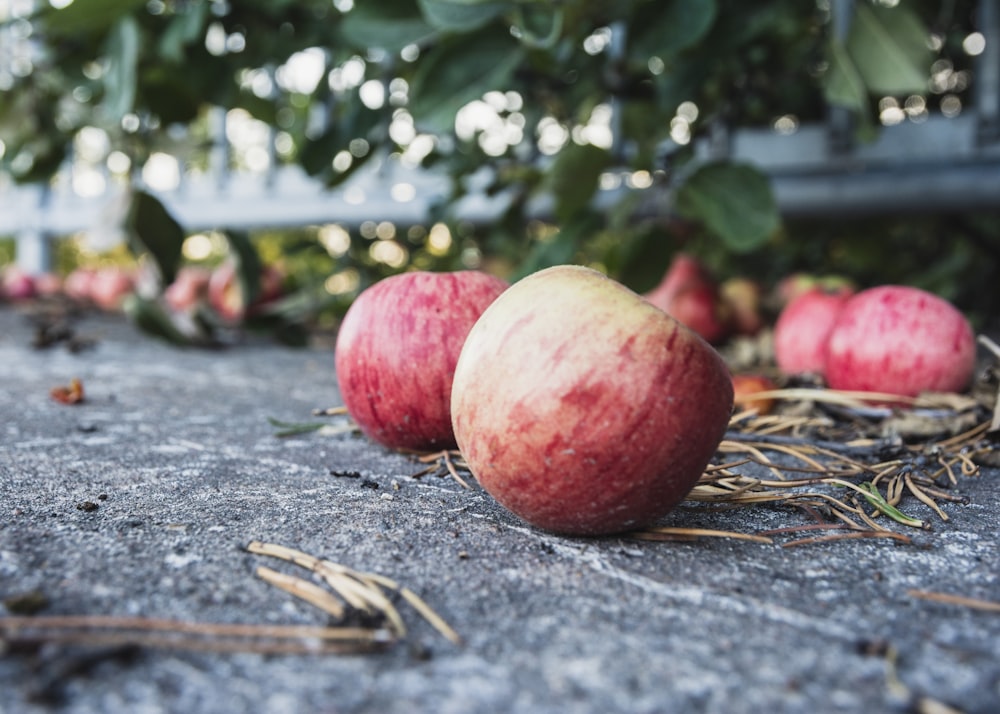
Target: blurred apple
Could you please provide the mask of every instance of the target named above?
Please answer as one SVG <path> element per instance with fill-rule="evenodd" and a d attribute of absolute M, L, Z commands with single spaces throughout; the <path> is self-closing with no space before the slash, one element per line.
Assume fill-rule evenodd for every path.
<path fill-rule="evenodd" d="M 660 283 L 652 290 L 642 295 L 646 300 L 684 324 L 711 343 L 719 342 L 727 336 L 730 330 L 728 308 L 721 298 L 717 284 L 706 268 L 693 256 L 679 252 L 674 258 Z"/>
<path fill-rule="evenodd" d="M 698 335 L 624 286 L 593 270 L 576 266 L 556 266 L 521 279 L 487 308 L 468 335 L 455 372 L 451 406 L 455 435 L 461 452 L 481 485 L 509 510 L 535 526 L 559 533 L 589 535 L 614 533 L 649 525 L 670 511 L 694 487 L 725 433 L 734 400 L 729 371 L 717 352 Z"/>
<path fill-rule="evenodd" d="M 886 285 L 862 291 L 848 300 L 840 312 L 830 332 L 826 368 L 827 383 L 834 389 L 883 392 L 913 397 L 925 391 L 958 392 L 968 387 L 975 369 L 976 343 L 971 324 L 951 303 L 933 294 L 913 287 Z"/>
<path fill-rule="evenodd" d="M 63 282 L 63 291 L 66 296 L 78 302 L 91 302 L 91 286 L 93 282 L 96 271 L 90 268 L 76 268 L 67 275 Z"/>
<path fill-rule="evenodd" d="M 187 312 L 193 310 L 201 303 L 207 299 L 209 284 L 212 272 L 207 267 L 188 265 L 182 267 L 177 273 L 175 279 L 164 291 L 164 300 L 171 309 L 177 312 Z"/>
<path fill-rule="evenodd" d="M 281 296 L 284 289 L 284 273 L 277 266 L 271 265 L 265 266 L 261 269 L 259 294 L 253 304 L 248 306 L 245 300 L 236 265 L 234 261 L 225 261 L 212 271 L 207 287 L 207 296 L 210 305 L 225 322 L 237 323 L 263 306 Z"/>
<path fill-rule="evenodd" d="M 13 301 L 29 300 L 37 295 L 34 277 L 15 265 L 7 265 L 0 274 L 0 297 Z"/>
<path fill-rule="evenodd" d="M 769 392 L 778 388 L 777 384 L 767 376 L 758 374 L 737 374 L 732 376 L 734 392 L 734 403 L 741 409 L 756 411 L 760 415 L 766 415 L 773 411 L 776 399 L 769 397 L 760 398 L 755 395 L 765 392 Z"/>
<path fill-rule="evenodd" d="M 379 281 L 362 292 L 348 310 L 339 329 L 335 349 L 335 366 L 340 392 L 349 413 L 369 438 L 394 449 L 439 450 L 456 446 L 451 422 L 450 399 L 455 365 L 469 330 L 486 308 L 509 286 L 504 280 L 479 271 L 435 273 L 415 271 L 401 274 Z"/>
<path fill-rule="evenodd" d="M 129 271 L 119 266 L 109 266 L 98 269 L 93 275 L 89 287 L 91 301 L 98 307 L 104 310 L 113 311 L 120 309 L 124 298 L 134 292 L 134 281 Z"/>
<path fill-rule="evenodd" d="M 781 311 L 774 327 L 774 349 L 776 362 L 781 371 L 789 375 L 815 374 L 822 376 L 825 372 L 828 339 L 835 320 L 851 295 L 842 292 L 828 293 L 816 286 L 799 294 Z"/>

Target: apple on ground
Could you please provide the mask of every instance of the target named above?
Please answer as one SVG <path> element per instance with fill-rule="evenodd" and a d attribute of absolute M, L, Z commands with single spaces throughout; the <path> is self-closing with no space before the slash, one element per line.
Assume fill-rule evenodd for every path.
<path fill-rule="evenodd" d="M 720 297 L 718 285 L 707 269 L 693 256 L 680 252 L 675 256 L 659 284 L 652 290 L 642 295 L 646 300 L 684 324 L 711 343 L 721 342 L 728 334 L 730 329 L 727 306 Z"/>
<path fill-rule="evenodd" d="M 761 416 L 769 414 L 773 411 L 776 400 L 772 397 L 759 397 L 755 395 L 778 389 L 778 385 L 770 378 L 765 375 L 757 374 L 734 374 L 732 378 L 734 393 L 734 403 L 739 409 L 756 411 Z"/>
<path fill-rule="evenodd" d="M 35 286 L 36 294 L 43 297 L 51 297 L 59 295 L 63 293 L 63 281 L 57 274 L 50 272 L 44 272 L 33 276 Z"/>
<path fill-rule="evenodd" d="M 186 265 L 179 269 L 174 280 L 164 291 L 164 300 L 169 307 L 176 312 L 190 312 L 207 299 L 208 289 L 212 271 L 203 266 Z"/>
<path fill-rule="evenodd" d="M 66 296 L 77 302 L 86 303 L 91 301 L 91 287 L 97 270 L 90 268 L 81 267 L 75 269 L 68 274 L 63 282 L 63 291 Z"/>
<path fill-rule="evenodd" d="M 134 279 L 128 270 L 119 266 L 108 266 L 99 269 L 93 274 L 89 286 L 89 296 L 91 301 L 102 310 L 113 311 L 120 309 L 124 298 L 133 293 L 135 288 Z"/>
<path fill-rule="evenodd" d="M 340 325 L 335 346 L 335 368 L 341 396 L 349 414 L 368 437 L 392 449 L 437 450 L 455 447 L 450 408 L 453 373 L 466 336 L 483 311 L 508 287 L 507 281 L 480 271 L 437 273 L 416 271 L 385 278 L 364 290 L 354 301 Z"/>
<path fill-rule="evenodd" d="M 880 392 L 914 397 L 922 392 L 960 392 L 969 385 L 975 369 L 976 343 L 972 328 L 962 313 L 949 302 L 933 294 L 917 288 L 897 285 L 885 285 L 862 291 L 849 299 L 840 311 L 830 333 L 825 375 L 828 385 L 835 389 Z"/>
<path fill-rule="evenodd" d="M 469 333 L 455 371 L 451 410 L 457 444 L 478 482 L 510 511 L 539 528 L 566 534 L 593 535 L 621 532 L 649 525 L 670 511 L 696 484 L 726 431 L 734 401 L 729 370 L 717 352 L 701 337 L 626 287 L 589 268 L 563 265 L 543 270 L 516 282 L 486 310 Z"/>
<path fill-rule="evenodd" d="M 32 275 L 15 265 L 8 265 L 0 274 L 0 298 L 15 301 L 27 300 L 35 297 L 37 293 L 35 281 Z"/>
<path fill-rule="evenodd" d="M 282 295 L 284 288 L 284 272 L 275 265 L 263 266 L 260 275 L 260 287 L 258 296 L 252 305 L 247 306 L 237 271 L 237 264 L 233 261 L 225 261 L 213 270 L 207 286 L 207 296 L 210 305 L 224 322 L 237 323 Z"/>
<path fill-rule="evenodd" d="M 827 356 L 827 341 L 836 318 L 851 296 L 846 292 L 828 292 L 816 286 L 799 294 L 790 301 L 780 313 L 774 327 L 774 349 L 776 362 L 780 370 L 787 375 L 824 374 Z"/>

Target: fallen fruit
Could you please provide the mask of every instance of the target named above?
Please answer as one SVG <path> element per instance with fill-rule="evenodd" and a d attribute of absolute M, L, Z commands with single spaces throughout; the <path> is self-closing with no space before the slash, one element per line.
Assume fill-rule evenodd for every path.
<path fill-rule="evenodd" d="M 850 297 L 848 293 L 839 292 L 831 293 L 818 288 L 811 288 L 793 298 L 779 314 L 774 330 L 774 349 L 776 362 L 782 372 L 789 375 L 816 374 L 824 375 L 827 357 L 827 344 L 830 332 L 837 317 Z"/>
<path fill-rule="evenodd" d="M 438 450 L 456 446 L 451 424 L 450 399 L 455 365 L 469 330 L 485 309 L 509 286 L 504 280 L 478 271 L 462 271 L 447 273 L 410 272 L 383 279 L 362 292 L 350 307 L 339 329 L 335 349 L 335 364 L 340 393 L 348 412 L 367 436 L 384 445 L 395 449 Z"/>
<path fill-rule="evenodd" d="M 768 414 L 774 409 L 775 399 L 770 397 L 761 398 L 754 396 L 764 392 L 769 392 L 778 388 L 777 384 L 767 376 L 756 374 L 737 374 L 732 377 L 735 405 L 741 409 L 755 411 L 762 416 Z"/>
<path fill-rule="evenodd" d="M 280 297 L 283 292 L 284 273 L 275 265 L 264 266 L 260 271 L 258 295 L 251 306 L 246 304 L 236 262 L 227 260 L 215 268 L 210 275 L 207 286 L 207 298 L 211 307 L 225 323 L 238 323 L 249 315 L 255 314 L 262 307 Z"/>
<path fill-rule="evenodd" d="M 104 310 L 113 311 L 120 309 L 124 298 L 134 292 L 134 281 L 131 275 L 123 268 L 115 266 L 110 266 L 99 269 L 93 274 L 89 284 L 89 298 L 98 307 Z"/>
<path fill-rule="evenodd" d="M 975 368 L 976 343 L 971 325 L 955 307 L 940 297 L 913 287 L 890 285 L 863 290 L 849 300 L 840 311 L 829 337 L 825 376 L 829 386 L 835 389 L 883 392 L 913 397 L 924 391 L 960 392 L 969 384 Z"/>
<path fill-rule="evenodd" d="M 727 306 L 720 297 L 718 285 L 705 267 L 693 256 L 682 253 L 675 256 L 659 284 L 652 290 L 642 295 L 646 300 L 678 320 L 710 342 L 719 342 L 728 335 L 730 327 Z"/>
<path fill-rule="evenodd" d="M 481 485 L 508 509 L 536 527 L 567 534 L 595 535 L 619 532 L 648 525 L 669 512 L 697 482 L 724 435 L 732 409 L 733 391 L 728 368 L 714 349 L 692 331 L 622 285 L 593 270 L 576 266 L 556 266 L 526 277 L 507 290 L 484 313 L 469 333 L 455 371 L 451 407 L 455 436 L 463 456 Z"/>
<path fill-rule="evenodd" d="M 187 265 L 180 268 L 173 282 L 165 289 L 163 294 L 164 300 L 169 307 L 176 312 L 187 312 L 195 310 L 207 297 L 208 285 L 212 274 L 209 269 L 201 266 Z"/>
<path fill-rule="evenodd" d="M 0 274 L 0 299 L 6 299 L 14 301 L 26 300 L 35 297 L 37 293 L 34 277 L 15 265 L 6 267 Z"/>

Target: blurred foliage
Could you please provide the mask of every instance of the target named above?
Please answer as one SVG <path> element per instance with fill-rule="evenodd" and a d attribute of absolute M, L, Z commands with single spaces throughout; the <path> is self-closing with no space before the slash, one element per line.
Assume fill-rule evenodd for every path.
<path fill-rule="evenodd" d="M 371 249 L 377 239 L 354 226 L 348 250 L 331 253 L 313 229 L 230 238 L 229 247 L 240 259 L 245 290 L 253 295 L 260 260 L 283 263 L 299 291 L 281 304 L 295 319 L 343 308 L 353 293 L 378 277 L 410 267 L 446 269 L 481 266 L 514 277 L 559 261 L 596 264 L 638 289 L 650 288 L 678 249 L 700 254 L 720 275 L 749 274 L 766 281 L 791 270 L 816 269 L 849 273 L 860 282 L 895 280 L 929 285 L 959 300 L 991 283 L 987 268 L 998 248 L 997 228 L 975 217 L 782 224 L 765 178 L 752 166 L 698 162 L 693 147 L 720 126 L 769 126 L 782 115 L 800 122 L 822 120 L 832 103 L 852 110 L 863 133 L 877 126 L 877 98 L 927 93 L 931 62 L 944 57 L 960 71 L 969 61 L 959 49 L 971 26 L 974 0 L 879 2 L 858 0 L 852 24 L 841 37 L 834 33 L 829 0 L 774 0 L 764 5 L 727 0 L 651 0 L 534 2 L 530 0 L 242 0 L 77 0 L 58 10 L 43 2 L 30 18 L 5 18 L 4 25 L 35 43 L 31 68 L 7 76 L 0 106 L 1 167 L 19 182 L 46 181 L 59 170 L 81 129 L 98 126 L 108 137 L 108 150 L 121 152 L 138 168 L 155 151 L 171 152 L 197 168 L 207 165 L 210 108 L 241 109 L 280 132 L 287 142 L 278 158 L 335 187 L 368 162 L 400 157 L 418 136 L 433 138 L 422 164 L 451 177 L 452 194 L 421 227 L 396 227 L 403 262 L 379 259 Z M 153 195 L 137 189 L 123 226 L 136 253 L 150 253 L 168 281 L 179 265 L 185 234 Z M 521 137 L 499 147 L 486 141 L 484 128 L 460 135 L 454 126 L 459 109 L 493 93 L 495 114 Z M 612 167 L 620 178 L 636 175 L 677 198 L 651 208 L 627 190 L 609 205 L 595 206 L 597 189 Z M 462 222 L 455 209 L 470 192 L 482 190 L 503 203 L 498 220 L 476 227 Z M 315 84 L 283 80 L 280 69 L 298 53 L 320 51 L 322 67 Z M 450 227 L 450 243 L 428 247 L 429 226 L 439 221 Z M 386 101 L 361 101 L 365 80 L 381 82 Z M 403 139 L 391 129 L 403 113 L 414 129 Z M 551 222 L 530 217 L 538 202 L 550 206 Z M 546 148 L 541 138 L 555 126 L 564 140 Z M 612 107 L 606 134 L 587 134 Z M 333 80 L 349 67 L 364 69 L 361 78 Z M 337 292 L 328 288 L 334 275 L 345 276 Z"/>

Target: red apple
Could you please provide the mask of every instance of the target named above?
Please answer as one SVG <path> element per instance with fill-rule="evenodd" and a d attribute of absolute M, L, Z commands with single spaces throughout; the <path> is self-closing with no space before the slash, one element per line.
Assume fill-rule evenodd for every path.
<path fill-rule="evenodd" d="M 263 267 L 260 276 L 260 287 L 258 296 L 252 305 L 247 306 L 237 272 L 237 265 L 232 261 L 226 261 L 212 271 L 207 287 L 209 304 L 224 321 L 234 323 L 238 322 L 248 315 L 252 314 L 264 305 L 281 296 L 283 290 L 284 274 L 278 267 L 270 265 Z"/>
<path fill-rule="evenodd" d="M 593 270 L 577 266 L 555 266 L 518 281 L 486 310 L 468 335 L 455 372 L 451 406 L 454 431 L 461 452 L 481 485 L 509 510 L 535 526 L 559 533 L 589 535 L 620 532 L 648 525 L 669 512 L 695 485 L 724 435 L 732 409 L 733 390 L 728 369 L 718 353 L 698 335 L 624 286 Z"/>
<path fill-rule="evenodd" d="M 34 276 L 34 280 L 36 292 L 39 296 L 50 297 L 58 295 L 63 292 L 63 280 L 57 275 L 50 272 L 44 272 Z"/>
<path fill-rule="evenodd" d="M 212 272 L 205 267 L 188 265 L 179 270 L 174 280 L 164 291 L 164 300 L 171 309 L 177 312 L 187 312 L 192 310 L 207 297 L 209 283 Z"/>
<path fill-rule="evenodd" d="M 101 309 L 111 311 L 119 309 L 125 297 L 134 292 L 134 280 L 127 270 L 118 266 L 109 266 L 98 270 L 93 274 L 89 287 L 89 295 L 92 302 Z"/>
<path fill-rule="evenodd" d="M 91 299 L 91 287 L 96 271 L 90 268 L 77 268 L 68 274 L 63 283 L 63 290 L 65 295 L 71 299 L 80 302 L 89 302 Z"/>
<path fill-rule="evenodd" d="M 504 280 L 479 271 L 462 271 L 449 273 L 410 272 L 383 279 L 360 293 L 348 311 L 339 328 L 335 349 L 335 365 L 340 392 L 349 413 L 368 437 L 390 448 L 420 450 L 454 448 L 455 440 L 451 425 L 450 398 L 455 365 L 469 330 L 485 309 L 509 286 Z"/>
<path fill-rule="evenodd" d="M 729 334 L 729 318 L 726 306 L 720 297 L 717 283 L 705 267 L 693 256 L 681 253 L 675 256 L 660 283 L 652 290 L 644 294 L 645 299 L 684 324 L 710 342 L 719 342 Z"/>
<path fill-rule="evenodd" d="M 894 285 L 887 285 L 864 290 L 850 299 L 840 311 L 829 337 L 826 371 L 827 384 L 834 389 L 872 391 L 911 396 L 927 391 L 958 392 L 969 384 L 975 368 L 976 343 L 972 328 L 961 312 L 946 300 L 917 288 Z"/>
<path fill-rule="evenodd" d="M 828 338 L 834 322 L 851 295 L 841 293 L 828 293 L 816 287 L 797 295 L 780 313 L 774 328 L 774 349 L 777 366 L 787 375 L 813 374 L 823 375 L 825 371 Z"/>
<path fill-rule="evenodd" d="M 765 415 L 773 412 L 775 398 L 761 398 L 754 396 L 763 392 L 768 392 L 778 388 L 777 384 L 767 376 L 756 374 L 736 374 L 732 378 L 734 393 L 734 404 L 743 409 L 756 411 L 758 415 Z"/>
<path fill-rule="evenodd" d="M 0 298 L 16 301 L 27 300 L 36 296 L 37 292 L 34 277 L 15 265 L 9 265 L 0 274 Z"/>

